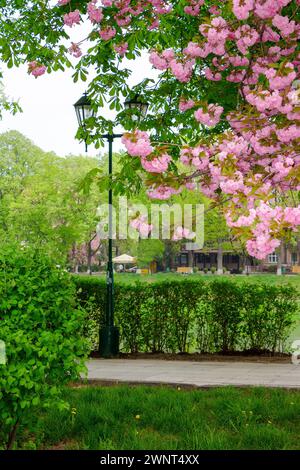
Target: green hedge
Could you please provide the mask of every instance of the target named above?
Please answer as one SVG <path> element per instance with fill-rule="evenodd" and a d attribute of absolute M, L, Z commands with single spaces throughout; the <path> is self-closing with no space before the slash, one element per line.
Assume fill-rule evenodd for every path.
<path fill-rule="evenodd" d="M 141 282 L 131 284 L 115 283 L 115 320 L 120 329 L 122 352 L 133 352 L 220 352 L 224 354 L 235 351 L 264 352 L 281 352 L 287 348 L 287 343 L 291 330 L 295 324 L 298 307 L 298 292 L 291 286 L 275 286 L 259 283 L 237 283 L 232 280 L 217 279 L 212 281 L 185 278 L 181 280 L 165 280 L 151 283 Z M 86 326 L 86 334 L 93 342 L 95 350 L 97 348 L 99 325 L 103 324 L 106 288 L 104 279 L 93 277 L 73 276 L 77 287 L 79 303 L 89 311 L 89 320 Z"/>

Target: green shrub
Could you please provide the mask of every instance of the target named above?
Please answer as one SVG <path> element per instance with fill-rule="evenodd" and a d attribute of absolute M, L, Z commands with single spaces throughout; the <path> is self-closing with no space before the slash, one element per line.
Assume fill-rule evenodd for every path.
<path fill-rule="evenodd" d="M 0 365 L 0 445 L 11 448 L 15 439 L 18 426 L 26 424 L 26 420 L 35 407 L 56 405 L 60 407 L 68 406 L 60 398 L 62 384 L 79 379 L 79 375 L 84 369 L 84 361 L 87 350 L 87 341 L 83 338 L 82 329 L 85 313 L 75 305 L 75 290 L 68 274 L 55 267 L 47 257 L 37 251 L 17 246 L 2 246 L 0 250 L 0 320 L 1 324 L 0 339 L 5 342 L 7 360 L 5 364 Z"/>
<path fill-rule="evenodd" d="M 298 296 L 296 291 L 289 286 L 251 285 L 244 284 L 240 287 L 244 303 L 242 329 L 244 341 L 243 348 L 255 351 L 267 350 L 273 353 L 277 351 L 282 352 L 287 342 L 291 329 L 294 324 L 295 315 L 297 311 L 297 304 Z"/>
<path fill-rule="evenodd" d="M 241 309 L 243 305 L 242 301 L 242 292 L 239 286 L 234 282 L 226 280 L 214 280 L 209 284 L 208 301 L 210 307 L 211 317 L 211 322 L 213 326 L 213 332 L 215 347 L 216 350 L 225 354 L 236 349 L 238 344 L 239 330 L 241 319 Z"/>
<path fill-rule="evenodd" d="M 143 306 L 148 295 L 148 290 L 144 284 L 138 282 L 134 285 L 118 286 L 116 290 L 116 317 L 120 330 L 121 337 L 123 341 L 122 347 L 126 350 L 135 353 L 143 349 L 144 342 L 142 326 Z"/>
<path fill-rule="evenodd" d="M 196 350 L 202 352 L 219 352 L 225 354 L 235 351 L 280 352 L 284 350 L 290 332 L 295 322 L 295 315 L 298 308 L 298 293 L 292 286 L 279 287 L 255 283 L 247 284 L 237 283 L 233 280 L 220 278 L 210 281 L 182 277 L 174 280 L 165 280 L 154 282 L 129 284 L 115 282 L 115 320 L 120 329 L 121 349 L 125 352 L 190 352 Z M 79 303 L 90 311 L 90 320 L 87 324 L 86 330 L 89 337 L 97 338 L 99 327 L 104 321 L 105 295 L 106 288 L 104 279 L 85 276 L 73 276 L 77 286 Z"/>
<path fill-rule="evenodd" d="M 269 273 L 273 273 L 274 275 L 277 271 L 277 266 L 275 263 L 274 265 L 270 265 L 265 268 L 264 270 L 268 272 Z"/>
<path fill-rule="evenodd" d="M 204 296 L 197 301 L 196 307 L 195 324 L 193 330 L 195 338 L 194 345 L 195 343 L 195 349 L 201 353 L 208 353 L 216 352 L 216 345 L 215 336 L 216 332 L 215 327 L 212 320 L 212 310 L 211 306 L 208 301 L 207 297 Z M 206 289 L 206 296 L 208 295 L 208 291 Z"/>

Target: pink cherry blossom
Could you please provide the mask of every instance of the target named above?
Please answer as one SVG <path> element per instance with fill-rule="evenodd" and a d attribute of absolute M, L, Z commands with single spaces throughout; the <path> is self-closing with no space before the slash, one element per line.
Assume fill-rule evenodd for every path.
<path fill-rule="evenodd" d="M 147 216 L 141 215 L 136 218 L 130 221 L 130 226 L 138 231 L 140 235 L 144 238 L 148 238 L 148 237 L 151 232 L 153 228 L 153 224 L 148 224 Z"/>
<path fill-rule="evenodd" d="M 248 48 L 252 46 L 256 43 L 259 38 L 259 35 L 257 31 L 249 26 L 250 25 L 243 25 L 236 30 L 235 35 L 237 41 L 236 43 L 239 50 L 245 56 L 248 52 Z"/>
<path fill-rule="evenodd" d="M 244 183 L 242 178 L 235 180 L 231 179 L 227 179 L 220 183 L 220 187 L 223 192 L 227 194 L 235 194 L 236 192 L 243 191 L 245 188 Z"/>
<path fill-rule="evenodd" d="M 30 73 L 36 78 L 42 75 L 46 72 L 47 68 L 46 66 L 40 64 L 35 61 L 33 61 L 29 63 L 28 68 L 29 73 Z"/>
<path fill-rule="evenodd" d="M 250 11 L 252 11 L 254 7 L 254 0 L 233 0 L 233 12 L 235 15 L 239 20 L 243 20 L 248 19 Z"/>
<path fill-rule="evenodd" d="M 179 110 L 182 112 L 184 112 L 194 107 L 195 105 L 195 104 L 194 100 L 186 100 L 183 98 L 182 98 L 179 103 Z"/>
<path fill-rule="evenodd" d="M 296 26 L 296 24 L 294 20 L 290 21 L 288 17 L 279 15 L 277 13 L 272 20 L 272 24 L 279 29 L 282 36 L 285 37 L 290 35 L 294 33 Z"/>
<path fill-rule="evenodd" d="M 122 142 L 125 146 L 130 156 L 137 156 L 145 158 L 153 152 L 153 147 L 151 146 L 149 137 L 147 132 L 137 130 L 132 134 L 125 134 L 122 138 Z"/>
<path fill-rule="evenodd" d="M 256 0 L 255 3 L 255 7 L 254 12 L 258 17 L 262 19 L 266 19 L 273 18 L 284 6 L 288 5 L 291 1 L 292 0 Z"/>
<path fill-rule="evenodd" d="M 210 68 L 208 66 L 205 70 L 205 77 L 209 80 L 214 81 L 218 81 L 222 80 L 222 75 L 218 72 L 214 74 Z"/>
<path fill-rule="evenodd" d="M 276 239 L 272 239 L 266 234 L 264 235 L 260 235 L 253 239 L 248 240 L 246 243 L 248 253 L 252 256 L 257 258 L 261 260 L 265 259 L 267 255 L 273 253 L 280 245 L 280 240 Z"/>
<path fill-rule="evenodd" d="M 82 56 L 82 52 L 80 46 L 77 44 L 72 42 L 70 48 L 68 49 L 69 53 L 73 55 L 76 58 L 78 58 Z"/>
<path fill-rule="evenodd" d="M 284 218 L 285 222 L 289 223 L 291 226 L 295 228 L 300 225 L 300 205 L 296 206 L 298 207 L 286 207 L 284 210 Z"/>
<path fill-rule="evenodd" d="M 171 49 L 165 49 L 160 55 L 158 52 L 154 51 L 151 52 L 149 58 L 150 62 L 153 66 L 159 70 L 166 70 L 170 65 L 171 60 L 175 59 L 175 54 L 173 50 Z"/>
<path fill-rule="evenodd" d="M 221 114 L 223 113 L 223 107 L 211 104 L 207 106 L 207 110 L 202 109 L 204 108 L 199 108 L 194 114 L 195 117 L 197 121 L 209 127 L 213 127 L 217 124 L 219 123 Z"/>
<path fill-rule="evenodd" d="M 87 11 L 89 18 L 93 24 L 102 22 L 103 16 L 102 8 L 97 7 L 97 0 L 93 0 L 89 2 L 87 6 Z"/>
<path fill-rule="evenodd" d="M 165 200 L 169 199 L 174 195 L 179 194 L 182 192 L 183 188 L 181 187 L 177 189 L 165 185 L 161 185 L 161 186 L 156 187 L 147 191 L 147 194 L 150 199 L 154 199 Z"/>
<path fill-rule="evenodd" d="M 185 83 L 188 82 L 191 78 L 193 72 L 193 68 L 195 64 L 195 60 L 194 59 L 188 60 L 184 62 L 180 62 L 174 59 L 170 61 L 170 68 L 172 72 L 179 82 Z"/>
<path fill-rule="evenodd" d="M 185 185 L 185 186 L 187 189 L 192 191 L 196 189 L 196 184 L 191 182 L 187 182 Z"/>
<path fill-rule="evenodd" d="M 274 69 L 273 68 L 269 68 L 265 73 L 265 74 L 269 81 L 269 85 L 271 90 L 280 90 L 284 88 L 286 88 L 290 86 L 297 76 L 297 74 L 292 63 L 286 63 L 285 66 L 284 70 L 280 70 L 280 72 L 278 72 Z"/>
<path fill-rule="evenodd" d="M 279 129 L 276 129 L 276 134 L 280 142 L 287 143 L 300 138 L 300 126 L 295 125 L 291 125 L 291 126 Z"/>
<path fill-rule="evenodd" d="M 184 8 L 184 12 L 189 15 L 194 16 L 198 16 L 200 12 L 200 7 L 204 4 L 204 0 L 188 0 L 189 5 L 185 6 Z"/>
<path fill-rule="evenodd" d="M 78 24 L 80 23 L 81 19 L 79 10 L 78 9 L 76 10 L 64 15 L 63 20 L 64 18 L 64 23 L 66 26 L 73 27 L 73 25 Z"/>
<path fill-rule="evenodd" d="M 211 50 L 210 46 L 207 44 L 201 47 L 197 43 L 191 42 L 189 42 L 188 45 L 183 51 L 187 56 L 194 58 L 200 57 L 203 58 L 207 57 Z"/>
<path fill-rule="evenodd" d="M 107 27 L 99 31 L 99 34 L 102 39 L 106 41 L 112 39 L 116 34 L 116 29 L 111 27 Z"/>
<path fill-rule="evenodd" d="M 162 173 L 166 171 L 167 171 L 171 159 L 170 155 L 169 155 L 165 153 L 157 157 L 155 157 L 151 159 L 142 158 L 141 161 L 142 166 L 147 172 L 154 173 Z"/>
<path fill-rule="evenodd" d="M 174 241 L 178 241 L 184 239 L 194 239 L 196 235 L 195 233 L 190 231 L 189 229 L 182 227 L 176 227 L 172 239 Z"/>
<path fill-rule="evenodd" d="M 122 57 L 125 56 L 126 53 L 128 49 L 128 43 L 126 42 L 118 45 L 114 45 L 114 48 L 117 53 Z"/>
<path fill-rule="evenodd" d="M 246 97 L 247 101 L 256 107 L 258 111 L 263 112 L 267 110 L 277 110 L 281 107 L 282 103 L 282 96 L 280 95 L 278 90 L 273 91 L 275 92 L 271 92 L 264 90 L 257 93 L 253 92 L 246 92 Z"/>
<path fill-rule="evenodd" d="M 209 8 L 209 13 L 213 14 L 214 15 L 220 15 L 221 13 L 221 12 L 216 5 L 213 5 L 213 6 Z"/>

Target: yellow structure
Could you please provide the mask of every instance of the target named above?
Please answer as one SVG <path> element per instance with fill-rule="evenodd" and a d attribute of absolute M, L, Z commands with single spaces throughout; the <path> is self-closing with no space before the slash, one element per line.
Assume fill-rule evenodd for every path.
<path fill-rule="evenodd" d="M 191 267 L 177 267 L 177 273 L 186 274 L 192 274 L 193 272 L 193 268 Z"/>
<path fill-rule="evenodd" d="M 293 266 L 292 267 L 292 273 L 296 274 L 300 274 L 300 267 L 299 265 L 295 265 Z"/>

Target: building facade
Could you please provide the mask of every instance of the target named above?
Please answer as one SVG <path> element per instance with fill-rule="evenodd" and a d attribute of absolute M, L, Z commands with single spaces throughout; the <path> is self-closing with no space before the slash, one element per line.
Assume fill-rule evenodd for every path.
<path fill-rule="evenodd" d="M 278 253 L 274 252 L 261 262 L 253 258 L 240 253 L 228 250 L 224 250 L 220 253 L 217 249 L 199 249 L 191 244 L 184 244 L 175 261 L 177 267 L 193 267 L 202 270 L 209 270 L 213 268 L 217 269 L 218 265 L 218 256 L 222 258 L 222 264 L 223 268 L 232 273 L 250 272 L 276 272 L 278 267 L 282 267 L 284 273 L 295 272 L 300 271 L 300 240 L 297 245 L 293 246 L 287 245 L 283 245 Z"/>

